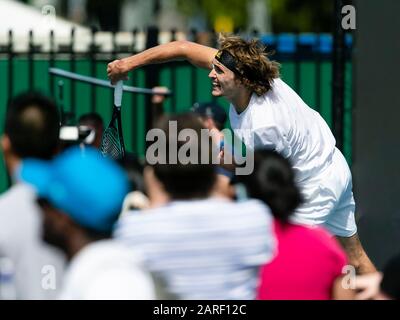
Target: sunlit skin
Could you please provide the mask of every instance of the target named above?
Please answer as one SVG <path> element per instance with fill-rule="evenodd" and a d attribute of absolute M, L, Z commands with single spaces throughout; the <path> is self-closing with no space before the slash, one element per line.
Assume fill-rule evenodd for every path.
<path fill-rule="evenodd" d="M 209 78 L 211 79 L 212 83 L 212 92 L 213 96 L 217 97 L 222 96 L 226 96 L 226 98 L 233 98 L 236 91 L 237 82 L 238 82 L 235 78 L 235 74 L 215 59 L 213 61 L 212 68 L 209 74 Z"/>
<path fill-rule="evenodd" d="M 213 58 L 212 64 L 212 68 L 208 76 L 212 82 L 212 95 L 216 97 L 224 96 L 225 98 L 233 104 L 237 112 L 239 113 L 245 110 L 249 103 L 251 95 L 251 91 L 246 88 L 235 74 L 217 60 Z"/>

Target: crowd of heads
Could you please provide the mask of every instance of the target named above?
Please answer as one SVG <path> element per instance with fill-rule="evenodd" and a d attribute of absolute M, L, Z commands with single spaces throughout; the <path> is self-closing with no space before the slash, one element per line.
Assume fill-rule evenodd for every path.
<path fill-rule="evenodd" d="M 209 161 L 206 165 L 199 161 L 195 164 L 172 163 L 147 165 L 137 156 L 129 153 L 117 162 L 104 157 L 98 149 L 101 139 L 101 133 L 104 129 L 102 118 L 95 114 L 84 115 L 79 120 L 79 126 L 89 127 L 93 136 L 88 135 L 62 150 L 60 148 L 60 120 L 55 104 L 40 94 L 28 93 L 12 99 L 8 105 L 2 146 L 9 172 L 15 181 L 22 181 L 32 186 L 36 191 L 38 203 L 43 213 L 43 225 L 44 239 L 51 244 L 59 247 L 71 259 L 82 246 L 77 243 L 80 238 L 85 243 L 112 237 L 113 228 L 120 217 L 125 196 L 131 191 L 139 191 L 147 200 L 146 204 L 130 207 L 128 211 L 143 209 L 154 206 L 161 206 L 174 201 L 186 201 L 212 198 L 216 194 L 224 194 L 226 199 L 230 201 L 243 200 L 243 188 L 246 199 L 258 199 L 268 207 L 276 219 L 287 224 L 295 210 L 303 201 L 301 193 L 295 183 L 294 172 L 289 161 L 272 150 L 256 150 L 254 154 L 254 171 L 249 175 L 239 176 L 228 180 L 229 187 L 237 191 L 228 196 L 225 191 L 215 192 L 222 185 L 217 165 Z M 185 141 L 179 141 L 169 130 L 169 123 L 174 120 L 177 124 L 178 133 L 190 127 L 199 137 L 201 129 L 224 128 L 226 115 L 220 106 L 208 103 L 194 105 L 194 112 L 161 117 L 156 124 L 156 128 L 163 130 L 168 138 L 178 142 L 178 147 L 190 143 L 190 137 Z M 200 149 L 212 150 L 212 139 L 196 144 L 198 157 L 201 153 Z M 271 79 L 278 75 L 277 65 L 272 64 L 263 67 L 270 69 Z M 254 50 L 256 54 L 263 55 L 255 42 L 251 44 L 249 50 Z M 238 64 L 237 68 L 245 74 L 251 66 Z M 222 39 L 222 50 L 229 50 L 235 43 L 225 44 Z M 165 156 L 170 158 L 171 152 L 167 147 Z M 383 287 L 389 288 L 387 281 L 383 281 Z M 391 287 L 389 293 L 397 294 Z"/>

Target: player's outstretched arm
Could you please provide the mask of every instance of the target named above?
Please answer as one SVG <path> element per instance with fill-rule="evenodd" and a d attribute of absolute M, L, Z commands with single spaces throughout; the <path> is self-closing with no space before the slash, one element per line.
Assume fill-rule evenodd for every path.
<path fill-rule="evenodd" d="M 135 69 L 146 65 L 153 64 L 162 63 L 175 60 L 186 60 L 197 67 L 211 69 L 212 60 L 217 52 L 216 49 L 198 44 L 193 42 L 182 40 L 184 41 L 175 41 L 157 46 L 146 50 L 138 54 L 122 59 L 113 61 L 107 65 L 107 73 L 109 78 L 113 84 L 120 80 L 126 79 L 128 72 Z"/>

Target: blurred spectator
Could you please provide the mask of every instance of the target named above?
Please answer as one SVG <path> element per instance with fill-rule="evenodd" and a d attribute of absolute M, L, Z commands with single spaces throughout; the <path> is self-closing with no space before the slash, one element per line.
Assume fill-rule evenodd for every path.
<path fill-rule="evenodd" d="M 214 102 L 208 102 L 206 103 L 195 103 L 192 108 L 192 110 L 195 114 L 199 116 L 202 122 L 204 127 L 210 130 L 214 135 L 215 143 L 219 145 L 222 151 L 224 147 L 224 137 L 221 131 L 224 129 L 225 123 L 227 119 L 227 115 L 223 107 L 218 104 Z"/>
<path fill-rule="evenodd" d="M 124 158 L 118 160 L 118 162 L 124 169 L 127 174 L 129 181 L 130 185 L 129 190 L 132 191 L 136 191 L 145 192 L 143 177 L 144 163 L 138 156 L 133 153 L 127 152 Z"/>
<path fill-rule="evenodd" d="M 210 150 L 210 141 L 199 140 L 202 125 L 192 113 L 162 118 L 157 126 L 167 137 L 165 149 L 161 146 L 160 156 L 166 155 L 166 165 L 159 162 L 145 168 L 144 174 L 145 182 L 152 208 L 144 211 L 140 214 L 130 214 L 120 220 L 116 229 L 116 237 L 130 246 L 133 252 L 138 252 L 144 256 L 146 266 L 165 284 L 166 291 L 173 296 L 182 299 L 254 299 L 255 295 L 259 266 L 270 260 L 274 252 L 275 243 L 271 228 L 271 219 L 267 207 L 255 200 L 238 203 L 233 202 L 226 198 L 211 196 L 216 180 L 215 165 L 199 162 L 201 151 Z M 193 163 L 183 164 L 180 158 L 175 165 L 173 161 L 174 151 L 169 149 L 171 143 L 177 143 L 178 151 L 184 145 L 197 155 L 197 164 Z M 189 127 L 193 130 L 186 141 L 177 141 L 178 134 Z M 176 121 L 177 131 L 169 129 L 170 121 Z"/>
<path fill-rule="evenodd" d="M 100 148 L 101 144 L 102 137 L 104 129 L 104 125 L 103 120 L 99 114 L 95 113 L 88 113 L 86 114 L 85 114 L 80 117 L 78 122 L 80 127 L 81 126 L 87 127 L 92 130 L 94 130 L 85 138 L 84 142 L 86 145 L 90 145 L 98 149 Z"/>
<path fill-rule="evenodd" d="M 35 200 L 36 194 L 32 188 L 16 178 L 15 174 L 23 158 L 35 157 L 41 159 L 50 159 L 56 152 L 58 144 L 59 126 L 59 116 L 55 104 L 42 95 L 35 93 L 26 93 L 18 96 L 10 101 L 7 110 L 4 134 L 1 139 L 1 144 L 7 169 L 13 181 L 12 187 L 0 197 L 0 252 L 11 260 L 14 266 L 15 286 L 17 299 L 45 299 L 54 298 L 58 288 L 42 286 L 42 282 L 46 275 L 43 271 L 46 266 L 54 267 L 56 282 L 60 281 L 63 269 L 64 260 L 62 255 L 42 241 L 42 222 L 39 208 Z"/>
<path fill-rule="evenodd" d="M 139 257 L 135 257 L 125 246 L 109 238 L 114 224 L 118 217 L 123 199 L 128 189 L 127 177 L 120 167 L 110 160 L 103 157 L 99 152 L 92 148 L 87 148 L 82 151 L 79 147 L 69 149 L 50 162 L 33 159 L 24 160 L 19 173 L 22 179 L 33 185 L 39 195 L 44 217 L 44 238 L 50 243 L 57 246 L 64 251 L 70 261 L 65 277 L 60 299 L 154 299 L 154 289 L 150 275 L 141 266 Z"/>
<path fill-rule="evenodd" d="M 144 165 L 136 155 L 132 153 L 126 153 L 125 157 L 118 161 L 125 171 L 127 173 L 130 184 L 129 192 L 126 196 L 123 203 L 121 214 L 121 216 L 125 215 L 128 211 L 135 210 L 139 210 L 146 209 L 150 206 L 150 202 L 148 198 L 145 193 L 144 181 L 143 176 Z"/>
<path fill-rule="evenodd" d="M 203 122 L 204 126 L 208 129 L 215 129 L 220 130 L 224 129 L 225 123 L 227 119 L 227 114 L 223 107 L 217 103 L 213 102 L 207 102 L 205 103 L 195 103 L 192 108 L 192 111 L 200 116 Z"/>
<path fill-rule="evenodd" d="M 213 133 L 214 141 L 220 148 L 221 152 L 219 157 L 223 158 L 225 152 L 233 154 L 232 148 L 224 145 L 224 134 L 220 131 L 224 129 L 227 118 L 227 114 L 223 107 L 215 102 L 205 102 L 201 103 L 197 102 L 191 107 L 194 114 L 198 115 L 203 125 Z M 217 168 L 218 175 L 217 178 L 217 192 L 221 192 L 230 198 L 234 199 L 234 191 L 232 186 L 230 182 L 233 176 L 233 174 L 223 166 Z"/>
<path fill-rule="evenodd" d="M 215 197 L 224 197 L 233 200 L 235 199 L 235 190 L 232 184 L 231 183 L 231 177 L 232 175 L 228 171 L 223 169 L 220 167 L 218 167 L 217 170 L 216 182 L 213 189 L 212 194 Z"/>
<path fill-rule="evenodd" d="M 153 88 L 157 93 L 152 95 L 151 100 L 151 107 L 153 122 L 152 126 L 154 127 L 156 123 L 161 117 L 164 113 L 163 106 L 166 96 L 162 94 L 157 94 L 160 93 L 165 93 L 168 91 L 168 87 L 158 86 Z"/>
<path fill-rule="evenodd" d="M 342 269 L 348 262 L 344 251 L 333 237 L 320 227 L 312 227 L 296 225 L 290 222 L 293 212 L 302 201 L 299 189 L 295 184 L 294 172 L 289 162 L 280 155 L 272 151 L 264 150 L 255 151 L 254 160 L 254 172 L 247 176 L 237 176 L 237 182 L 242 183 L 246 188 L 249 196 L 263 201 L 270 207 L 275 219 L 275 231 L 278 242 L 277 256 L 262 268 L 260 285 L 258 289 L 258 299 L 269 300 L 315 300 L 338 299 L 352 299 L 354 295 L 353 290 L 342 288 Z"/>

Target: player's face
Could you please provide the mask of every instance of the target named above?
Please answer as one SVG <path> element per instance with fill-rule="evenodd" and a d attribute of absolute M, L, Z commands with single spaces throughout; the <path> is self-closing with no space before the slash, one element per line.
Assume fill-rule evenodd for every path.
<path fill-rule="evenodd" d="M 214 58 L 211 72 L 209 73 L 209 77 L 212 82 L 212 95 L 216 97 L 223 96 L 230 97 L 236 92 L 237 88 L 237 81 L 234 73 L 219 62 Z"/>

